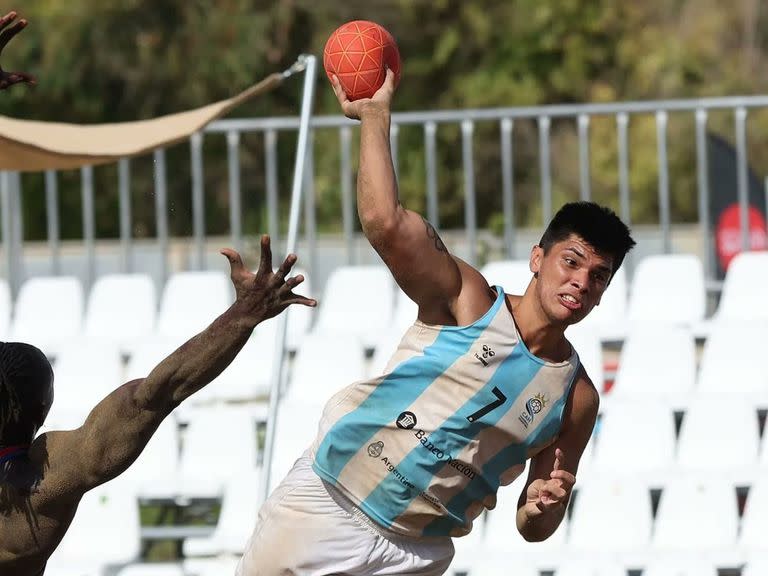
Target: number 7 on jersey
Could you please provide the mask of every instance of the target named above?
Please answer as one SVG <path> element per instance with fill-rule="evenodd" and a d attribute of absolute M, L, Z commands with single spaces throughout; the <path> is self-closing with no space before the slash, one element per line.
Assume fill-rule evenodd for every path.
<path fill-rule="evenodd" d="M 485 406 L 467 417 L 467 420 L 472 423 L 481 418 L 496 408 L 502 405 L 508 398 L 496 387 L 491 390 L 496 397 L 496 400 Z"/>

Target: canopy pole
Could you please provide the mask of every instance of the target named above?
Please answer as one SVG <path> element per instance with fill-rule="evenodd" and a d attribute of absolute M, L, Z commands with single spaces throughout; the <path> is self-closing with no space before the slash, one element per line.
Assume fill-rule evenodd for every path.
<path fill-rule="evenodd" d="M 293 178 L 288 232 L 286 246 L 286 255 L 296 251 L 301 204 L 302 190 L 308 149 L 310 124 L 314 98 L 316 71 L 316 57 L 311 55 L 302 55 L 293 66 L 282 74 L 286 78 L 302 70 L 305 74 L 302 100 L 302 104 Z M 276 342 L 272 367 L 271 386 L 260 488 L 260 499 L 263 503 L 269 494 L 272 457 L 274 449 L 274 440 L 283 373 L 288 312 L 277 316 Z"/>

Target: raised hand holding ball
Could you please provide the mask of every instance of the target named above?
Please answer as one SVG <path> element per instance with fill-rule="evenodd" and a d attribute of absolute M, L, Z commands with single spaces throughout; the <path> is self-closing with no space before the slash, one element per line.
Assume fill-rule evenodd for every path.
<path fill-rule="evenodd" d="M 395 79 L 395 88 L 399 82 L 401 63 L 398 47 L 390 33 L 378 24 L 368 21 L 358 20 L 345 23 L 332 33 L 326 43 L 323 55 L 323 62 L 326 73 L 330 81 L 336 76 L 349 101 L 371 97 L 384 83 L 387 67 L 393 72 Z"/>

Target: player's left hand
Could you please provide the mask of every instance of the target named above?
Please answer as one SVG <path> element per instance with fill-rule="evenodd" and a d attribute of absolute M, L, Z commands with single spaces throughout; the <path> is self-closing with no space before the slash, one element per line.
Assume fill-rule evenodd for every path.
<path fill-rule="evenodd" d="M 564 457 L 562 450 L 558 448 L 555 452 L 555 459 L 549 480 L 536 479 L 529 485 L 526 495 L 526 506 L 537 508 L 540 514 L 557 508 L 567 503 L 569 497 L 576 480 L 575 476 L 569 472 L 561 468 Z"/>
<path fill-rule="evenodd" d="M 0 54 L 11 39 L 27 26 L 27 20 L 21 19 L 9 26 L 16 18 L 17 14 L 14 10 L 0 18 Z M 32 85 L 36 84 L 36 80 L 32 75 L 21 72 L 6 72 L 0 66 L 0 90 L 5 89 L 17 83 L 26 83 Z"/>

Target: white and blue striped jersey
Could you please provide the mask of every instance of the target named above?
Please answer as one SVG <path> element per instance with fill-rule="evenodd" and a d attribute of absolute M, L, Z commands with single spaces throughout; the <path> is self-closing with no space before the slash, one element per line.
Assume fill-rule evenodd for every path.
<path fill-rule="evenodd" d="M 382 376 L 350 385 L 335 395 L 325 407 L 318 436 L 311 449 L 316 474 L 339 489 L 379 525 L 399 533 L 416 536 L 460 536 L 470 532 L 473 520 L 486 508 L 494 508 L 498 487 L 511 483 L 524 469 L 526 460 L 556 438 L 560 431 L 563 409 L 580 364 L 575 350 L 567 361 L 552 364 L 534 356 L 523 343 L 506 303 L 503 289 L 496 287 L 497 297 L 490 309 L 470 326 L 431 326 L 418 321 L 408 329 Z"/>

